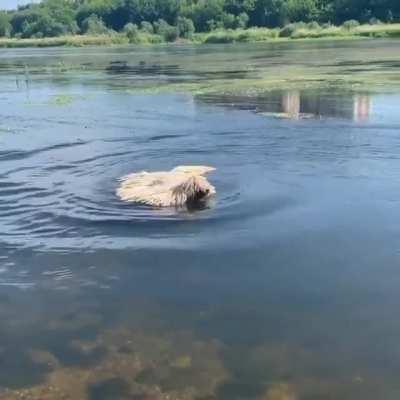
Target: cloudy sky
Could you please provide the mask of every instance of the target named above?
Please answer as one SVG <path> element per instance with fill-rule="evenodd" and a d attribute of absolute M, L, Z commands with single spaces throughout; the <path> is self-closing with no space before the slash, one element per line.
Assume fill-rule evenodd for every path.
<path fill-rule="evenodd" d="M 0 0 L 0 9 L 14 9 L 19 5 L 27 4 L 28 3 L 33 1 L 31 0 Z"/>

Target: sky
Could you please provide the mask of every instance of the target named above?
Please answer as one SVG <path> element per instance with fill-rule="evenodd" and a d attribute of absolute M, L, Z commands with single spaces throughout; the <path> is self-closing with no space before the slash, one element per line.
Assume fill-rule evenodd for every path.
<path fill-rule="evenodd" d="M 18 5 L 23 5 L 34 1 L 30 0 L 0 0 L 0 9 L 13 9 L 17 8 Z"/>

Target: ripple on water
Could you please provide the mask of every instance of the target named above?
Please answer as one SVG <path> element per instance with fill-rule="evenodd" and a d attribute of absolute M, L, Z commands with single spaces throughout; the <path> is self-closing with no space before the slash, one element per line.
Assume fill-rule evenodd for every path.
<path fill-rule="evenodd" d="M 118 241 L 132 246 L 133 242 L 122 241 L 119 239 L 141 238 L 140 247 L 148 239 L 162 237 L 166 238 L 189 237 L 203 229 L 209 224 L 231 222 L 273 212 L 289 205 L 290 201 L 282 198 L 264 198 L 264 190 L 251 200 L 250 207 L 242 205 L 244 200 L 235 174 L 227 175 L 222 167 L 210 178 L 218 189 L 218 195 L 204 209 L 195 212 L 182 209 L 156 209 L 143 205 L 122 203 L 114 196 L 118 178 L 128 172 L 144 169 L 140 166 L 130 168 L 126 166 L 121 167 L 121 163 L 131 164 L 132 153 L 143 159 L 149 154 L 148 145 L 152 142 L 172 141 L 187 137 L 183 134 L 167 134 L 163 135 L 149 135 L 146 139 L 126 138 L 122 141 L 115 139 L 91 140 L 50 145 L 28 151 L 12 151 L 3 162 L 8 169 L 4 171 L 0 183 L 0 211 L 5 227 L 3 234 L 7 241 L 26 241 L 27 237 L 31 246 L 53 246 L 59 241 L 61 247 L 68 246 L 67 238 L 74 240 L 76 245 L 81 237 L 87 244 L 90 237 L 92 246 L 108 247 L 112 242 L 114 247 Z M 214 152 L 209 150 L 209 144 L 204 144 L 205 148 L 196 150 L 179 148 L 174 150 L 177 158 L 182 160 L 203 158 L 207 155 L 213 157 Z M 164 164 L 157 153 L 150 150 L 156 165 Z M 128 141 L 133 142 L 140 149 L 126 150 Z M 30 167 L 17 167 L 21 159 L 26 159 Z M 253 176 L 253 186 L 265 184 Z M 197 227 L 192 224 L 196 221 Z"/>

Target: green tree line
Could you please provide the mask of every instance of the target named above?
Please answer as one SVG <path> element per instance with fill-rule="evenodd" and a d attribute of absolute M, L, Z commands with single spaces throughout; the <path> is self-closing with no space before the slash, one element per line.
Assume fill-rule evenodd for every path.
<path fill-rule="evenodd" d="M 389 22 L 400 20 L 400 0 L 44 0 L 40 3 L 21 7 L 13 11 L 0 11 L 0 36 L 29 38 L 34 37 L 50 37 L 68 34 L 96 34 L 125 31 L 129 35 L 135 35 L 137 30 L 161 35 L 167 40 L 173 40 L 179 36 L 189 38 L 195 32 L 203 32 L 223 28 L 228 29 L 243 28 L 255 26 L 276 27 L 299 21 L 340 24 L 346 21 L 353 20 L 363 23 L 380 21 Z"/>

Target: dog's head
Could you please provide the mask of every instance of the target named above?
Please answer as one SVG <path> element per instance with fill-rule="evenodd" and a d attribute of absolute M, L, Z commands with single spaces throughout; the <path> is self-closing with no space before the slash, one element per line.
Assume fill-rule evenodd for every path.
<path fill-rule="evenodd" d="M 176 205 L 179 206 L 186 205 L 190 207 L 195 207 L 203 201 L 215 193 L 215 189 L 204 177 L 200 176 L 193 176 L 195 175 L 189 177 L 183 182 L 175 187 L 172 191 Z"/>

